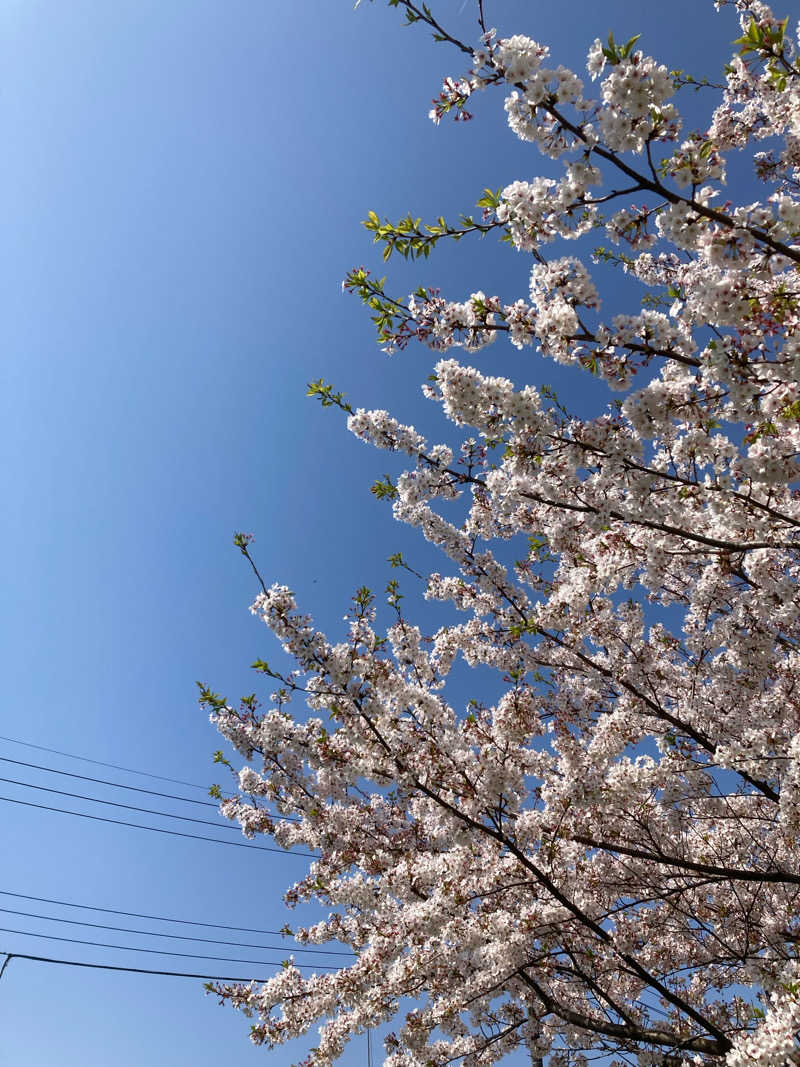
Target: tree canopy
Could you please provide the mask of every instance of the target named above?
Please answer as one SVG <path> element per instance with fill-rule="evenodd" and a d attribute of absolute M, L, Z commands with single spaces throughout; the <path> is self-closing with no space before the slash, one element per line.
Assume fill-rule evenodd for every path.
<path fill-rule="evenodd" d="M 512 133 L 564 165 L 562 178 L 533 178 L 481 193 L 475 216 L 390 222 L 371 212 L 365 224 L 388 256 L 427 257 L 439 242 L 495 233 L 530 259 L 530 291 L 512 302 L 479 291 L 457 301 L 425 287 L 402 299 L 364 267 L 349 272 L 344 285 L 367 304 L 382 346 L 393 351 L 418 340 L 438 355 L 424 390 L 451 423 L 446 442 L 431 442 L 384 410 L 360 410 L 324 379 L 310 384 L 309 394 L 345 414 L 350 431 L 378 448 L 407 454 L 408 470 L 372 489 L 443 554 L 443 573 L 413 574 L 428 600 L 451 603 L 458 619 L 429 635 L 409 618 L 396 580 L 386 588 L 392 624 L 382 628 L 372 592 L 357 592 L 342 639 L 325 637 L 284 586 L 264 584 L 252 607 L 297 662 L 292 672 L 254 665 L 277 685 L 266 711 L 251 697 L 235 708 L 206 688 L 202 696 L 222 734 L 246 760 L 236 796 L 221 805 L 248 833 L 317 854 L 286 900 L 316 900 L 327 916 L 298 935 L 310 944 L 339 943 L 354 950 L 350 966 L 308 977 L 290 963 L 266 985 L 215 985 L 214 991 L 253 1017 L 252 1040 L 273 1047 L 321 1025 L 309 1067 L 329 1067 L 353 1035 L 402 1017 L 386 1041 L 386 1067 L 490 1064 L 522 1046 L 536 1063 L 581 1064 L 602 1055 L 615 1062 L 779 1065 L 800 1060 L 800 920 L 800 491 L 800 69 L 794 28 L 757 0 L 717 0 L 741 25 L 734 53 L 718 84 L 670 70 L 628 40 L 591 43 L 585 81 L 529 36 L 498 37 L 478 0 L 476 41 L 461 42 L 427 5 L 388 0 L 457 53 L 465 73 L 446 77 L 430 118 L 466 120 L 479 93 L 500 89 Z M 492 376 L 490 345 L 503 339 L 603 380 L 620 396 L 593 418 L 578 418 L 551 390 Z M 642 287 L 639 305 L 604 319 L 591 259 L 559 254 L 558 244 L 596 235 L 595 263 L 614 262 Z M 448 678 L 456 663 L 496 671 L 498 698 L 461 707 L 448 700 Z M 738 202 L 725 174 L 732 153 L 746 154 L 764 191 L 755 202 Z M 677 101 L 701 88 L 710 104 L 706 129 L 684 131 Z M 237 535 L 237 545 L 252 563 L 248 535 Z"/>

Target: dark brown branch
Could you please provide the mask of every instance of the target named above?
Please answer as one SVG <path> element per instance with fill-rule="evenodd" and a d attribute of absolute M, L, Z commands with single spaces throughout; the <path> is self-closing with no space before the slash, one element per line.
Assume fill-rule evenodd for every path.
<path fill-rule="evenodd" d="M 583 835 L 571 835 L 571 839 L 583 845 L 612 853 L 618 853 L 635 858 L 692 871 L 702 874 L 716 875 L 730 881 L 749 881 L 761 883 L 784 883 L 800 885 L 800 876 L 781 871 L 745 870 L 696 862 L 658 852 L 651 852 L 618 843 L 597 840 Z"/>
<path fill-rule="evenodd" d="M 733 1046 L 725 1035 L 719 1032 L 717 1039 L 710 1039 L 699 1036 L 684 1038 L 668 1031 L 652 1030 L 619 1024 L 585 1015 L 561 1004 L 545 991 L 542 986 L 527 974 L 524 969 L 520 969 L 517 973 L 523 982 L 531 988 L 549 1013 L 555 1014 L 564 1021 L 587 1031 L 606 1035 L 622 1041 L 652 1044 L 715 1055 L 723 1055 Z"/>

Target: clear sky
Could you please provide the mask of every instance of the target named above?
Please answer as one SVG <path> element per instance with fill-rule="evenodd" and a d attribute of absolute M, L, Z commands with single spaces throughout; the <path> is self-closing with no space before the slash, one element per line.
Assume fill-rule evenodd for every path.
<path fill-rule="evenodd" d="M 385 272 L 360 222 L 370 208 L 391 217 L 469 212 L 483 189 L 557 170 L 505 130 L 500 92 L 478 99 L 474 123 L 432 125 L 426 115 L 444 73 L 462 74 L 463 59 L 376 2 L 353 10 L 352 0 L 4 0 L 0 7 L 2 169 L 0 173 L 0 317 L 4 354 L 0 400 L 5 518 L 0 527 L 4 595 L 0 735 L 201 785 L 224 780 L 210 758 L 221 742 L 196 704 L 195 679 L 236 698 L 259 684 L 247 664 L 276 653 L 267 633 L 246 610 L 256 590 L 246 563 L 230 545 L 234 529 L 253 532 L 257 559 L 267 581 L 282 580 L 334 635 L 355 587 L 385 585 L 391 551 L 436 566 L 412 533 L 396 526 L 368 486 L 396 463 L 351 439 L 338 418 L 304 397 L 306 382 L 324 375 L 357 405 L 385 408 L 436 436 L 443 424 L 418 393 L 433 358 L 424 348 L 387 358 L 378 351 L 365 310 L 339 288 L 346 269 L 360 263 Z M 288 920 L 281 892 L 304 871 L 304 861 L 82 819 L 10 802 L 17 800 L 243 842 L 236 832 L 138 814 L 1 781 L 0 890 L 132 912 L 274 930 Z M 265 1057 L 248 1043 L 248 1020 L 204 996 L 200 982 L 58 967 L 14 959 L 0 983 L 0 1067 L 239 1066 Z M 717 77 L 737 27 L 708 2 L 636 3 L 631 0 L 574 0 L 571 5 L 489 0 L 488 18 L 552 45 L 554 59 L 579 69 L 594 36 L 643 34 L 641 45 L 671 66 Z M 132 952 L 39 939 L 33 933 L 126 945 L 169 947 L 166 941 L 0 912 L 0 941 L 0 949 L 56 958 L 223 975 L 268 975 L 272 968 Z M 422 265 L 388 264 L 390 292 L 438 283 L 455 299 L 481 288 L 510 300 L 526 293 L 529 262 L 490 240 L 444 249 Z M 215 811 L 0 761 L 0 778 L 211 820 Z M 594 402 L 578 378 L 500 344 L 480 358 L 498 373 L 557 386 L 573 409 Z M 203 790 L 151 780 L 1 740 L 0 757 L 201 799 Z M 0 896 L 0 908 L 180 934 L 181 928 Z M 467 40 L 476 40 L 472 0 L 433 3 Z M 275 961 L 289 953 L 215 947 L 212 955 Z M 277 938 L 198 931 L 199 936 L 279 945 Z M 289 1065 L 303 1054 L 299 1047 L 273 1053 L 272 1063 Z M 344 1063 L 363 1063 L 366 1048 L 353 1046 Z M 175 941 L 175 952 L 200 953 L 204 947 Z"/>

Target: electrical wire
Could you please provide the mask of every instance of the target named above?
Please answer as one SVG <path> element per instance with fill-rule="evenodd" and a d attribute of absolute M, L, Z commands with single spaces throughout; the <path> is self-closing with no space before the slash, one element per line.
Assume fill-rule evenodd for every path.
<path fill-rule="evenodd" d="M 152 815 L 160 817 L 164 817 L 206 825 L 221 829 L 237 831 L 239 827 L 226 823 L 168 813 L 93 797 L 17 780 L 4 777 L 0 777 L 0 782 L 11 784 L 40 791 L 44 791 L 58 795 L 114 807 Z"/>
<path fill-rule="evenodd" d="M 172 799 L 196 805 L 210 807 L 218 810 L 218 805 L 212 802 L 189 798 L 111 781 L 92 777 L 36 764 L 0 756 L 0 761 L 16 765 L 39 770 L 81 780 L 168 799 Z"/>
<path fill-rule="evenodd" d="M 196 805 L 209 807 L 215 810 L 219 810 L 219 804 L 147 789 L 126 784 L 65 771 L 58 769 L 0 756 L 0 761 L 93 783 L 179 801 Z M 270 817 L 275 820 L 290 822 L 300 822 L 297 817 L 274 813 L 270 813 Z M 10 779 L 0 779 L 0 780 L 25 785 L 29 783 L 20 783 Z M 78 797 L 78 794 L 65 793 L 64 795 L 74 796 Z M 34 788 L 46 788 L 39 786 L 30 786 Z M 180 816 L 169 816 L 176 818 L 183 818 Z"/>
<path fill-rule="evenodd" d="M 0 932 L 9 933 L 73 944 L 107 948 L 138 953 L 153 954 L 184 958 L 212 960 L 216 962 L 232 962 L 244 964 L 252 964 L 261 966 L 282 965 L 283 961 L 252 960 L 196 954 L 144 948 L 98 942 L 37 933 L 9 928 L 0 927 Z M 340 969 L 333 965 L 315 964 L 295 964 L 299 967 L 310 968 L 318 968 L 335 971 Z"/>
<path fill-rule="evenodd" d="M 92 963 L 36 956 L 17 952 L 7 953 L 0 952 L 0 955 L 5 955 L 6 959 L 0 972 L 0 978 L 9 960 L 22 959 L 30 961 L 84 968 L 159 976 L 163 976 L 198 979 L 211 981 L 241 983 L 258 982 L 265 982 L 269 979 L 261 978 L 248 979 L 235 977 L 223 977 L 170 971 L 156 970 L 124 966 Z"/>
<path fill-rule="evenodd" d="M 254 948 L 269 951 L 282 951 L 288 946 L 264 945 L 171 934 L 157 931 L 143 930 L 49 916 L 20 910 L 0 907 L 0 912 L 15 915 L 48 921 L 112 931 L 176 940 L 195 942 L 232 947 Z M 291 946 L 291 951 L 307 954 L 319 954 L 355 957 L 354 953 L 344 951 L 302 948 Z"/>
<path fill-rule="evenodd" d="M 169 777 L 139 770 L 82 756 L 0 735 L 0 740 L 78 760 L 151 778 L 200 789 L 206 791 L 208 786 L 176 779 Z"/>
<path fill-rule="evenodd" d="M 67 907 L 129 917 L 153 920 L 185 925 L 199 926 L 217 929 L 265 935 L 272 935 L 281 936 L 283 931 L 268 930 L 252 928 L 243 928 L 235 926 L 173 918 L 142 913 L 134 913 L 122 910 L 89 905 L 78 904 L 50 898 L 46 898 L 10 891 L 0 890 L 0 895 L 46 903 Z"/>
<path fill-rule="evenodd" d="M 78 774 L 58 769 L 0 756 L 0 761 L 94 783 L 112 787 L 179 801 L 196 805 L 209 807 L 218 811 L 220 806 L 216 803 L 189 798 L 111 781 Z M 276 820 L 292 822 L 300 822 L 297 817 L 271 813 L 270 817 Z M 11 779 L 0 779 L 11 782 Z M 65 794 L 77 796 L 77 794 Z"/>
<path fill-rule="evenodd" d="M 116 825 L 121 825 L 166 835 L 212 842 L 217 844 L 276 853 L 286 856 L 316 859 L 319 858 L 311 853 L 297 851 L 293 852 L 268 846 L 246 844 L 242 842 L 227 841 L 207 836 L 142 825 L 127 821 L 83 813 L 11 798 L 0 796 L 0 801 L 8 802 L 23 806 L 49 811 Z"/>

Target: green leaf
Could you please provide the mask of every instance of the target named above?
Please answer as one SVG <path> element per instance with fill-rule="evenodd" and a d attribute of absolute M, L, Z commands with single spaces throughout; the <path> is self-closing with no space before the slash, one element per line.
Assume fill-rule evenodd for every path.
<path fill-rule="evenodd" d="M 627 58 L 630 54 L 635 44 L 640 38 L 642 34 L 636 34 L 626 42 L 622 49 L 621 54 L 622 58 Z"/>
<path fill-rule="evenodd" d="M 383 481 L 379 480 L 372 486 L 370 491 L 378 500 L 387 499 L 395 499 L 398 494 L 397 488 L 391 480 L 390 476 L 387 474 Z"/>

